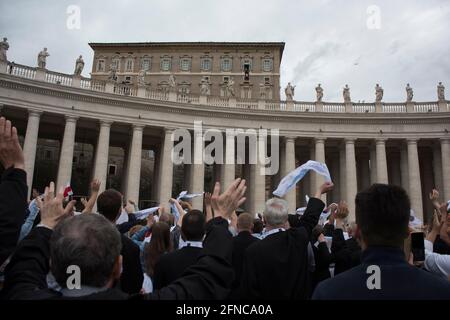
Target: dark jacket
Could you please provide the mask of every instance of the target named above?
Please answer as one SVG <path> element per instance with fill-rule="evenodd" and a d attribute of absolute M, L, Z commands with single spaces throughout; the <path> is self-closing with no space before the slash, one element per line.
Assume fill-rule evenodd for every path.
<path fill-rule="evenodd" d="M 370 247 L 362 253 L 362 263 L 359 265 L 330 279 L 325 280 L 318 285 L 313 295 L 313 299 L 324 300 L 332 300 L 336 299 L 349 300 L 372 300 L 377 299 L 394 300 L 407 299 L 405 300 L 444 299 L 450 299 L 450 283 L 434 275 L 407 263 L 404 256 L 404 252 L 400 248 L 386 247 Z M 374 284 L 373 280 L 376 274 L 371 270 L 367 268 L 374 265 L 379 267 L 380 289 L 369 289 L 367 284 Z"/>
<path fill-rule="evenodd" d="M 232 287 L 232 292 L 230 298 L 239 298 L 239 293 L 238 291 L 240 287 L 242 276 L 243 263 L 244 259 L 244 254 L 247 248 L 252 244 L 256 242 L 261 241 L 253 236 L 250 232 L 246 231 L 241 231 L 237 236 L 233 238 L 233 248 L 232 261 L 234 272 L 234 279 Z"/>
<path fill-rule="evenodd" d="M 228 231 L 228 221 L 215 217 L 207 227 L 207 235 L 204 241 L 204 247 L 198 258 L 197 263 L 186 270 L 182 277 L 168 286 L 142 297 L 146 299 L 171 300 L 194 299 L 200 300 L 211 299 L 224 299 L 228 295 L 233 277 L 233 271 L 231 265 L 231 236 Z M 49 271 L 49 259 L 50 255 L 49 240 L 52 234 L 52 230 L 43 227 L 39 227 L 32 230 L 28 236 L 20 242 L 6 270 L 3 294 L 7 299 L 65 299 L 60 293 L 47 288 L 46 276 Z M 95 293 L 78 299 L 127 299 L 131 297 L 117 289 L 109 289 L 103 292 Z"/>
<path fill-rule="evenodd" d="M 25 220 L 27 212 L 27 194 L 26 173 L 24 170 L 12 168 L 7 168 L 2 175 L 0 185 L 0 264 L 1 266 L 12 253 L 16 247 L 20 232 L 21 226 Z"/>
<path fill-rule="evenodd" d="M 132 294 L 139 293 L 142 288 L 143 280 L 143 274 L 141 265 L 140 254 L 140 250 L 138 246 L 130 239 L 121 233 L 122 247 L 121 251 L 122 259 L 122 267 L 123 265 L 122 273 L 120 279 L 120 288 L 124 293 Z"/>
<path fill-rule="evenodd" d="M 326 242 L 319 242 L 317 248 L 312 242 L 312 248 L 314 253 L 315 265 L 315 269 L 313 273 L 312 286 L 314 290 L 318 283 L 322 281 L 331 277 L 330 271 L 329 269 L 330 265 L 333 261 L 333 257 L 328 248 Z"/>
<path fill-rule="evenodd" d="M 242 280 L 242 292 L 245 298 L 256 299 L 307 299 L 310 295 L 310 273 L 308 269 L 308 246 L 311 236 L 312 229 L 317 225 L 320 215 L 324 207 L 324 203 L 319 199 L 311 198 L 304 214 L 301 219 L 298 227 L 293 227 L 283 232 L 279 232 L 268 236 L 264 239 L 249 246 L 245 253 Z"/>
<path fill-rule="evenodd" d="M 153 289 L 159 289 L 168 285 L 177 279 L 181 277 L 185 270 L 190 266 L 195 264 L 201 252 L 202 248 L 186 246 L 181 249 L 162 255 L 159 260 L 156 264 L 155 269 L 153 280 Z"/>
<path fill-rule="evenodd" d="M 361 262 L 361 248 L 356 239 L 352 238 L 345 240 L 343 233 L 343 230 L 338 228 L 332 231 L 332 239 L 331 252 L 335 261 L 334 276 L 348 270 L 360 264 Z"/>

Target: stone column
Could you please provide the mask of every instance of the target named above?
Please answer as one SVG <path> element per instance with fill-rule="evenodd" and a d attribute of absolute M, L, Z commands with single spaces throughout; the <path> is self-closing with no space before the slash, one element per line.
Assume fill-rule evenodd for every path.
<path fill-rule="evenodd" d="M 163 140 L 163 147 L 161 148 L 161 152 L 160 161 L 158 182 L 159 188 L 159 202 L 161 205 L 168 206 L 168 202 L 172 195 L 173 171 L 173 164 L 171 155 L 173 150 L 173 146 L 172 135 L 173 129 L 165 128 Z"/>
<path fill-rule="evenodd" d="M 128 150 L 128 159 L 126 185 L 126 198 L 135 201 L 138 205 L 139 201 L 140 179 L 141 172 L 142 150 L 143 131 L 144 127 L 143 125 L 133 125 L 133 132 L 132 134 L 131 145 Z"/>
<path fill-rule="evenodd" d="M 340 145 L 339 156 L 339 186 L 335 187 L 339 187 L 340 191 L 339 192 L 340 198 L 337 200 L 342 200 L 347 201 L 347 196 L 346 185 L 347 181 L 346 170 L 346 158 L 345 143 Z"/>
<path fill-rule="evenodd" d="M 417 217 L 423 220 L 423 213 L 421 185 L 420 170 L 418 152 L 417 143 L 417 139 L 408 139 L 407 142 L 408 164 L 409 188 L 409 195 L 411 202 L 411 207 L 414 211 Z"/>
<path fill-rule="evenodd" d="M 355 221 L 355 198 L 357 191 L 356 161 L 355 156 L 355 139 L 350 138 L 346 138 L 345 141 L 346 168 L 346 178 L 347 200 L 349 211 L 349 221 Z"/>
<path fill-rule="evenodd" d="M 409 189 L 408 162 L 408 155 L 407 150 L 405 146 L 401 146 L 400 153 L 400 162 L 401 180 L 401 184 L 402 188 L 408 192 L 409 195 Z"/>
<path fill-rule="evenodd" d="M 28 116 L 28 120 L 23 149 L 24 157 L 24 165 L 27 176 L 28 193 L 27 197 L 30 198 L 32 187 L 35 162 L 39 130 L 40 116 L 43 113 L 39 111 L 34 111 L 30 110 Z"/>
<path fill-rule="evenodd" d="M 388 183 L 388 171 L 387 166 L 386 153 L 385 140 L 380 138 L 376 140 L 376 159 L 377 173 L 376 175 L 377 179 L 377 183 L 389 184 Z"/>
<path fill-rule="evenodd" d="M 433 147 L 433 162 L 434 184 L 434 188 L 437 188 L 442 194 L 443 195 L 445 194 L 443 182 L 442 160 L 441 152 L 439 144 L 435 143 Z"/>
<path fill-rule="evenodd" d="M 370 148 L 370 184 L 373 184 L 377 182 L 377 163 L 376 148 L 374 145 L 370 145 L 369 150 Z"/>
<path fill-rule="evenodd" d="M 110 136 L 110 129 L 112 122 L 110 121 L 100 121 L 100 130 L 97 143 L 95 161 L 93 178 L 99 179 L 101 183 L 100 189 L 99 191 L 100 193 L 106 189 L 107 176 L 108 164 L 109 148 Z"/>
<path fill-rule="evenodd" d="M 66 120 L 64 134 L 60 153 L 58 173 L 57 180 L 57 191 L 60 187 L 64 187 L 68 183 L 70 183 L 71 179 L 73 159 L 74 149 L 75 143 L 76 125 L 78 117 L 70 116 L 66 116 Z"/>
<path fill-rule="evenodd" d="M 315 138 L 315 160 L 322 163 L 325 163 L 325 138 Z M 315 186 L 316 190 L 312 190 L 315 192 L 310 195 L 314 196 L 315 193 L 320 186 L 324 183 L 325 179 L 324 177 L 314 172 L 310 172 L 315 176 Z M 326 203 L 327 201 L 326 194 L 322 195 L 322 200 Z"/>
<path fill-rule="evenodd" d="M 190 166 L 190 178 L 189 180 L 190 182 L 188 190 L 189 193 L 200 193 L 204 192 L 204 173 L 203 148 L 203 132 L 194 132 L 194 139 L 193 143 L 194 147 L 194 155 L 193 153 L 194 162 Z M 203 210 L 203 197 L 197 197 L 192 199 L 192 203 L 193 209 Z"/>
<path fill-rule="evenodd" d="M 283 177 L 287 174 L 295 169 L 295 137 L 285 137 L 285 153 L 284 160 L 285 160 Z M 288 203 L 289 207 L 289 212 L 291 213 L 295 212 L 296 208 L 296 187 L 295 187 L 285 195 L 285 199 Z"/>
<path fill-rule="evenodd" d="M 256 157 L 256 164 L 250 164 L 250 183 L 246 193 L 248 193 L 250 188 L 251 199 L 250 206 L 250 213 L 253 214 L 258 213 L 262 213 L 264 209 L 265 205 L 265 175 L 264 166 L 260 164 L 259 157 Z M 266 154 L 265 151 L 259 149 L 261 145 L 258 142 L 256 149 L 257 154 Z"/>
<path fill-rule="evenodd" d="M 221 166 L 221 191 L 225 190 L 234 181 L 235 177 L 235 134 L 225 134 L 225 147 L 224 162 Z"/>
<path fill-rule="evenodd" d="M 444 138 L 442 139 L 441 140 L 441 159 L 442 165 L 443 191 L 443 200 L 445 201 L 450 200 L 450 138 Z"/>

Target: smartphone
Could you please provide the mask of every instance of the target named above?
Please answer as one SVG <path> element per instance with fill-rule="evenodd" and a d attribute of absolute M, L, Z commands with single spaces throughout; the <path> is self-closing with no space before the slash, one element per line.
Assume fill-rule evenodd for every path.
<path fill-rule="evenodd" d="M 412 233 L 411 234 L 411 250 L 413 254 L 413 261 L 424 261 L 425 259 L 424 237 L 424 232 L 414 232 Z"/>

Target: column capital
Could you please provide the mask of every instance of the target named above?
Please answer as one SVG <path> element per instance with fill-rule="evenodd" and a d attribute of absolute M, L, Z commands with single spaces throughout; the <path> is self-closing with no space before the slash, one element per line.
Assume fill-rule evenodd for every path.
<path fill-rule="evenodd" d="M 103 127 L 110 127 L 113 122 L 114 121 L 108 120 L 100 120 L 99 123 L 100 121 L 100 126 Z"/>
<path fill-rule="evenodd" d="M 163 129 L 165 134 L 172 134 L 173 132 L 176 128 L 170 127 L 164 127 Z"/>
<path fill-rule="evenodd" d="M 382 145 L 380 144 L 384 145 L 388 139 L 387 138 L 383 138 L 377 137 L 379 138 L 375 138 L 375 143 L 378 145 Z"/>
<path fill-rule="evenodd" d="M 143 131 L 143 130 L 145 126 L 146 125 L 140 124 L 132 124 L 132 127 L 133 131 Z"/>
<path fill-rule="evenodd" d="M 356 138 L 351 137 L 348 137 L 344 138 L 344 143 L 347 144 L 354 144 L 356 140 Z"/>
<path fill-rule="evenodd" d="M 316 137 L 315 136 L 314 141 L 316 144 L 319 143 L 325 143 L 326 137 Z"/>
<path fill-rule="evenodd" d="M 65 115 L 65 118 L 66 122 L 75 122 L 80 118 L 77 116 L 69 115 Z"/>
<path fill-rule="evenodd" d="M 450 142 L 450 137 L 441 137 L 443 138 L 439 138 L 441 144 L 449 144 Z"/>
<path fill-rule="evenodd" d="M 408 145 L 412 145 L 414 144 L 416 145 L 419 139 L 415 138 L 407 138 L 406 141 Z"/>
<path fill-rule="evenodd" d="M 39 117 L 42 115 L 43 111 L 33 110 L 29 109 L 28 111 L 28 115 L 31 116 L 40 118 Z"/>
<path fill-rule="evenodd" d="M 285 136 L 285 140 L 286 142 L 290 142 L 295 143 L 295 141 L 297 137 L 295 136 Z"/>

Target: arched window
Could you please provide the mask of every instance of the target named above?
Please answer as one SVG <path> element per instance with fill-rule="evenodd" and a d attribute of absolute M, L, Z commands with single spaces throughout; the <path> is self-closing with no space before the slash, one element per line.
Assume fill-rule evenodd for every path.
<path fill-rule="evenodd" d="M 170 71 L 171 69 L 171 57 L 167 56 L 162 56 L 164 57 L 161 57 L 160 67 L 161 71 Z"/>
<path fill-rule="evenodd" d="M 185 56 L 180 58 L 180 64 L 179 66 L 181 71 L 190 71 L 191 69 L 191 57 L 190 57 Z"/>
<path fill-rule="evenodd" d="M 97 60 L 96 71 L 99 72 L 105 72 L 105 59 L 101 58 L 103 59 L 99 59 Z"/>
<path fill-rule="evenodd" d="M 201 71 L 211 71 L 212 69 L 212 58 L 210 56 L 206 55 L 201 57 L 200 64 Z"/>
<path fill-rule="evenodd" d="M 147 71 L 151 70 L 151 57 L 147 56 L 143 56 L 141 60 L 141 70 L 143 70 Z"/>

